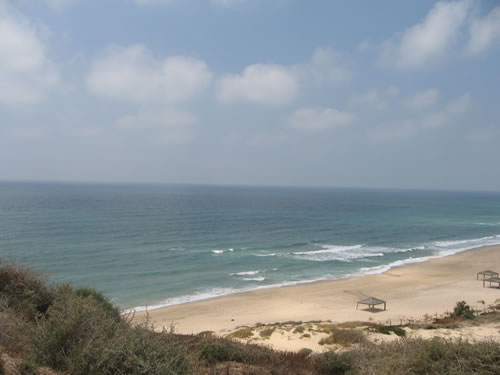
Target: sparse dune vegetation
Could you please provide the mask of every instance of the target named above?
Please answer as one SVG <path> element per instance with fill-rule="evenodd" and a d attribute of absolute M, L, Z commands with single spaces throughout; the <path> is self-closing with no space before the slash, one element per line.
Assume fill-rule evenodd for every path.
<path fill-rule="evenodd" d="M 118 309 L 104 295 L 93 289 L 76 289 L 66 284 L 49 285 L 45 278 L 27 268 L 3 262 L 0 267 L 0 374 L 239 374 L 388 374 L 498 374 L 500 370 L 500 343 L 492 341 L 469 342 L 465 340 L 405 338 L 375 344 L 369 339 L 372 334 L 405 336 L 405 327 L 382 326 L 369 322 L 350 322 L 338 324 L 327 322 L 288 322 L 239 328 L 222 339 L 207 331 L 197 335 L 182 335 L 169 331 L 156 332 L 150 323 L 132 324 L 129 316 L 120 314 Z M 307 333 L 315 335 L 322 334 L 321 344 L 326 348 L 323 353 L 314 352 L 305 345 L 297 352 L 280 352 L 257 344 L 267 341 L 271 336 L 287 334 L 296 336 L 299 341 Z M 447 320 L 461 322 L 471 313 L 475 325 L 500 321 L 500 314 L 496 315 L 496 308 L 479 316 L 466 304 L 459 302 Z"/>

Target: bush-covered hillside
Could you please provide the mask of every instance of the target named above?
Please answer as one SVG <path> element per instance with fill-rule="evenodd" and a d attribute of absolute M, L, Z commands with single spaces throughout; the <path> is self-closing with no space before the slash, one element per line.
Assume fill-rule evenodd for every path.
<path fill-rule="evenodd" d="M 92 289 L 76 289 L 69 285 L 51 285 L 39 274 L 27 268 L 0 261 L 0 375 L 25 374 L 71 374 L 80 375 L 133 374 L 368 374 L 500 374 L 500 344 L 491 342 L 476 343 L 452 342 L 435 339 L 430 341 L 403 339 L 392 343 L 377 345 L 364 343 L 358 348 L 342 353 L 311 354 L 309 349 L 297 353 L 278 352 L 258 345 L 244 344 L 206 334 L 190 336 L 176 334 L 172 332 L 155 332 L 149 324 L 132 325 L 128 316 L 120 315 L 119 309 L 100 293 Z"/>

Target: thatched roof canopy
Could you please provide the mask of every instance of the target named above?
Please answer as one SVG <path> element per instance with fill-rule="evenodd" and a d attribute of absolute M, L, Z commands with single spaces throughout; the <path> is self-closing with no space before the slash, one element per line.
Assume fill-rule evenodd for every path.
<path fill-rule="evenodd" d="M 490 287 L 491 287 L 491 283 L 497 283 L 499 288 L 500 288 L 500 279 L 497 275 L 497 277 L 492 277 L 483 279 L 483 287 L 485 287 L 485 282 L 489 282 Z"/>
<path fill-rule="evenodd" d="M 483 280 L 486 276 L 491 276 L 498 277 L 499 275 L 499 273 L 491 270 L 483 270 L 485 271 L 478 272 L 477 275 L 477 279 L 479 279 L 479 276 L 481 275 L 483 276 Z"/>
<path fill-rule="evenodd" d="M 373 297 L 367 297 L 357 302 L 356 309 L 357 309 L 359 304 L 361 304 L 368 305 L 373 311 L 375 305 L 383 304 L 384 306 L 384 310 L 386 310 L 386 302 L 383 300 Z"/>
<path fill-rule="evenodd" d="M 374 297 L 370 297 L 363 299 L 357 302 L 360 304 L 372 305 L 376 305 L 385 303 L 385 301 L 378 299 Z"/>

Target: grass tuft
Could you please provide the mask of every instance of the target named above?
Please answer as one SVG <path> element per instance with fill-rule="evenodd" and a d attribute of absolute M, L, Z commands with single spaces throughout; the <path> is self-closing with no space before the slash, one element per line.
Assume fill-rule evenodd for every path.
<path fill-rule="evenodd" d="M 359 344 L 365 342 L 366 338 L 362 331 L 357 329 L 344 329 L 332 328 L 330 332 L 330 336 L 322 339 L 319 342 L 320 345 L 340 345 L 346 347 L 355 344 Z"/>
<path fill-rule="evenodd" d="M 245 339 L 249 338 L 253 336 L 253 329 L 251 328 L 242 328 L 240 329 L 235 331 L 231 333 L 226 336 L 227 339 Z"/>

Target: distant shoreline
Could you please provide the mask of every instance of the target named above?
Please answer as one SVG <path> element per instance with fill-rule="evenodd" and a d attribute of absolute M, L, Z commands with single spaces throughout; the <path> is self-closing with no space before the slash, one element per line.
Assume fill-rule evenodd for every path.
<path fill-rule="evenodd" d="M 393 268 L 381 274 L 347 278 L 340 280 L 321 281 L 285 287 L 256 290 L 179 305 L 170 306 L 144 312 L 136 312 L 134 316 L 135 321 L 142 321 L 147 316 L 160 327 L 174 323 L 180 333 L 194 333 L 210 330 L 220 333 L 227 332 L 239 326 L 252 326 L 259 322 L 266 323 L 291 321 L 331 320 L 337 322 L 372 319 L 376 321 L 396 321 L 411 317 L 419 318 L 426 314 L 442 314 L 452 308 L 458 300 L 464 300 L 473 306 L 480 300 L 484 300 L 488 305 L 500 297 L 500 290 L 493 288 L 483 288 L 482 283 L 476 280 L 476 273 L 485 269 L 500 270 L 500 246 L 493 246 L 469 249 L 457 254 L 431 259 L 426 261 Z M 355 309 L 357 300 L 367 296 L 373 296 L 387 301 L 387 310 L 375 314 Z"/>
<path fill-rule="evenodd" d="M 482 249 L 500 246 L 500 245 L 493 245 L 491 246 L 481 246 L 455 252 L 451 254 L 438 255 L 434 255 L 426 257 L 409 259 L 394 262 L 387 265 L 380 266 L 381 270 L 374 272 L 348 274 L 336 277 L 328 278 L 321 278 L 312 280 L 292 281 L 278 284 L 266 285 L 258 287 L 249 287 L 246 289 L 237 290 L 231 293 L 211 296 L 201 295 L 188 300 L 190 296 L 185 296 L 175 297 L 170 300 L 179 300 L 186 299 L 186 302 L 170 303 L 132 307 L 124 310 L 122 314 L 126 314 L 134 312 L 153 311 L 169 307 L 183 305 L 210 300 L 223 298 L 255 291 L 270 289 L 287 288 L 302 285 L 321 283 L 327 283 L 337 281 L 346 280 L 374 275 L 380 275 L 395 269 L 402 268 L 436 259 L 453 256 L 469 252 L 479 251 Z"/>

